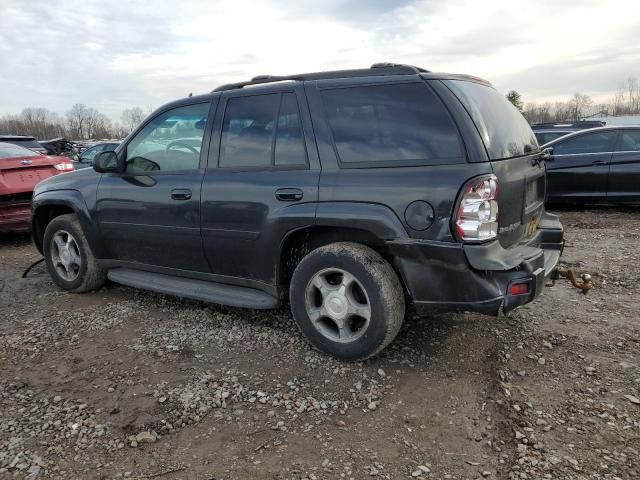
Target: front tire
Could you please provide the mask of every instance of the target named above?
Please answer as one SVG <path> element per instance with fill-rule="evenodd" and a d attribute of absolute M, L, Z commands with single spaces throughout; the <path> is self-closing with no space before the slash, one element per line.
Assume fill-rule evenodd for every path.
<path fill-rule="evenodd" d="M 80 293 L 98 289 L 106 282 L 106 271 L 99 266 L 87 241 L 75 214 L 66 214 L 54 218 L 46 227 L 43 239 L 43 250 L 47 269 L 53 281 L 64 290 Z"/>
<path fill-rule="evenodd" d="M 357 243 L 340 242 L 318 248 L 303 258 L 293 273 L 290 290 L 290 302 L 294 319 L 309 341 L 319 350 L 345 360 L 364 360 L 377 354 L 393 341 L 401 327 L 405 312 L 404 292 L 398 277 L 389 263 L 371 248 Z"/>

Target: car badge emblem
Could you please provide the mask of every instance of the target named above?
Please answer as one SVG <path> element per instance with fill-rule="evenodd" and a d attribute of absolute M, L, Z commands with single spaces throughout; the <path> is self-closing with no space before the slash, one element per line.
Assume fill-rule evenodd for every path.
<path fill-rule="evenodd" d="M 23 165 L 31 165 L 32 163 L 32 161 L 30 160 L 22 160 L 21 163 Z"/>

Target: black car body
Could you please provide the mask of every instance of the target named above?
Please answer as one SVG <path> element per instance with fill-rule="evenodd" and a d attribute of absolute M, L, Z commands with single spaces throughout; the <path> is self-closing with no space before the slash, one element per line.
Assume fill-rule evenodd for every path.
<path fill-rule="evenodd" d="M 547 181 L 548 201 L 552 203 L 601 203 L 634 204 L 640 203 L 640 126 L 610 126 L 579 131 L 542 146 L 550 149 L 551 155 L 547 160 L 548 183 Z"/>
<path fill-rule="evenodd" d="M 600 127 L 606 125 L 606 122 L 602 121 L 580 121 L 576 122 L 553 122 L 535 123 L 531 125 L 539 144 L 543 145 L 548 143 L 568 134 L 585 129 Z"/>
<path fill-rule="evenodd" d="M 23 147 L 41 154 L 45 155 L 49 154 L 48 150 L 38 142 L 35 138 L 31 136 L 19 135 L 0 135 L 0 142 L 5 142 L 14 144 Z"/>
<path fill-rule="evenodd" d="M 485 81 L 464 75 L 436 74 L 411 66 L 377 65 L 368 69 L 256 78 L 249 82 L 226 85 L 209 94 L 177 100 L 158 109 L 112 153 L 104 152 L 95 158 L 94 170 L 87 169 L 40 183 L 34 195 L 33 228 L 36 247 L 47 256 L 53 223 L 61 216 L 73 214 L 99 267 L 115 282 L 235 306 L 271 309 L 289 297 L 296 321 L 310 338 L 314 335 L 300 322 L 299 302 L 314 302 L 313 292 L 298 298 L 299 282 L 312 259 L 360 272 L 364 291 L 377 281 L 362 269 L 389 267 L 384 276 L 399 278 L 397 293 L 392 280 L 366 294 L 370 301 L 393 291 L 385 319 L 404 311 L 404 295 L 416 306 L 432 310 L 475 311 L 496 314 L 534 300 L 557 265 L 563 244 L 563 230 L 558 218 L 544 211 L 545 173 L 542 156 L 531 129 L 519 112 Z M 342 343 L 311 339 L 315 346 L 344 358 L 363 358 L 374 354 L 397 334 L 396 324 L 385 329 L 378 346 L 353 353 Z M 343 299 L 332 296 L 327 306 L 338 319 Z M 64 283 L 52 275 L 63 288 L 82 290 L 88 283 Z M 342 251 L 361 253 L 346 259 Z M 378 333 L 358 337 L 361 343 Z M 326 307 L 323 289 L 320 308 Z"/>

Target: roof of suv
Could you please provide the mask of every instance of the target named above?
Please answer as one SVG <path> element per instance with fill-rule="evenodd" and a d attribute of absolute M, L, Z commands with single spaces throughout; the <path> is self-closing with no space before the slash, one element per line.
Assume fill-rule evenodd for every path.
<path fill-rule="evenodd" d="M 481 78 L 469 75 L 432 72 L 423 68 L 410 65 L 390 63 L 375 63 L 370 68 L 327 71 L 276 76 L 272 75 L 259 75 L 247 81 L 224 84 L 214 89 L 210 93 L 185 97 L 172 101 L 162 106 L 157 110 L 163 110 L 188 104 L 208 101 L 214 95 L 226 91 L 239 89 L 251 86 L 258 86 L 277 82 L 334 79 L 363 78 L 370 77 L 411 75 L 419 75 L 424 78 L 435 79 L 456 79 L 470 81 L 488 86 L 492 86 L 490 82 Z"/>
<path fill-rule="evenodd" d="M 248 81 L 233 83 L 222 85 L 213 90 L 211 93 L 242 88 L 247 86 L 284 81 L 300 81 L 367 77 L 380 76 L 429 74 L 429 78 L 458 78 L 473 81 L 490 85 L 488 81 L 480 78 L 467 75 L 436 73 L 430 71 L 423 68 L 411 65 L 388 63 L 376 63 L 369 68 L 303 73 L 282 76 L 262 75 L 257 76 Z"/>
<path fill-rule="evenodd" d="M 31 140 L 35 140 L 35 137 L 31 136 L 19 135 L 0 135 L 0 141 L 20 140 L 27 141 Z"/>

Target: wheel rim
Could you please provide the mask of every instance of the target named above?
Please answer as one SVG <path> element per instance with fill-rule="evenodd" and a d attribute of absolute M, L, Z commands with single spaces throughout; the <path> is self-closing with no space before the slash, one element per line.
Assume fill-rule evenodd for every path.
<path fill-rule="evenodd" d="M 55 233 L 51 241 L 51 260 L 57 274 L 63 279 L 67 281 L 73 281 L 78 277 L 81 267 L 81 260 L 80 251 L 76 240 L 68 231 L 60 230 Z"/>
<path fill-rule="evenodd" d="M 369 326 L 371 317 L 371 307 L 368 295 L 361 283 L 352 274 L 342 269 L 334 268 L 320 270 L 311 278 L 306 288 L 305 303 L 307 314 L 314 328 L 325 337 L 335 342 L 344 343 L 352 342 L 363 336 Z"/>

